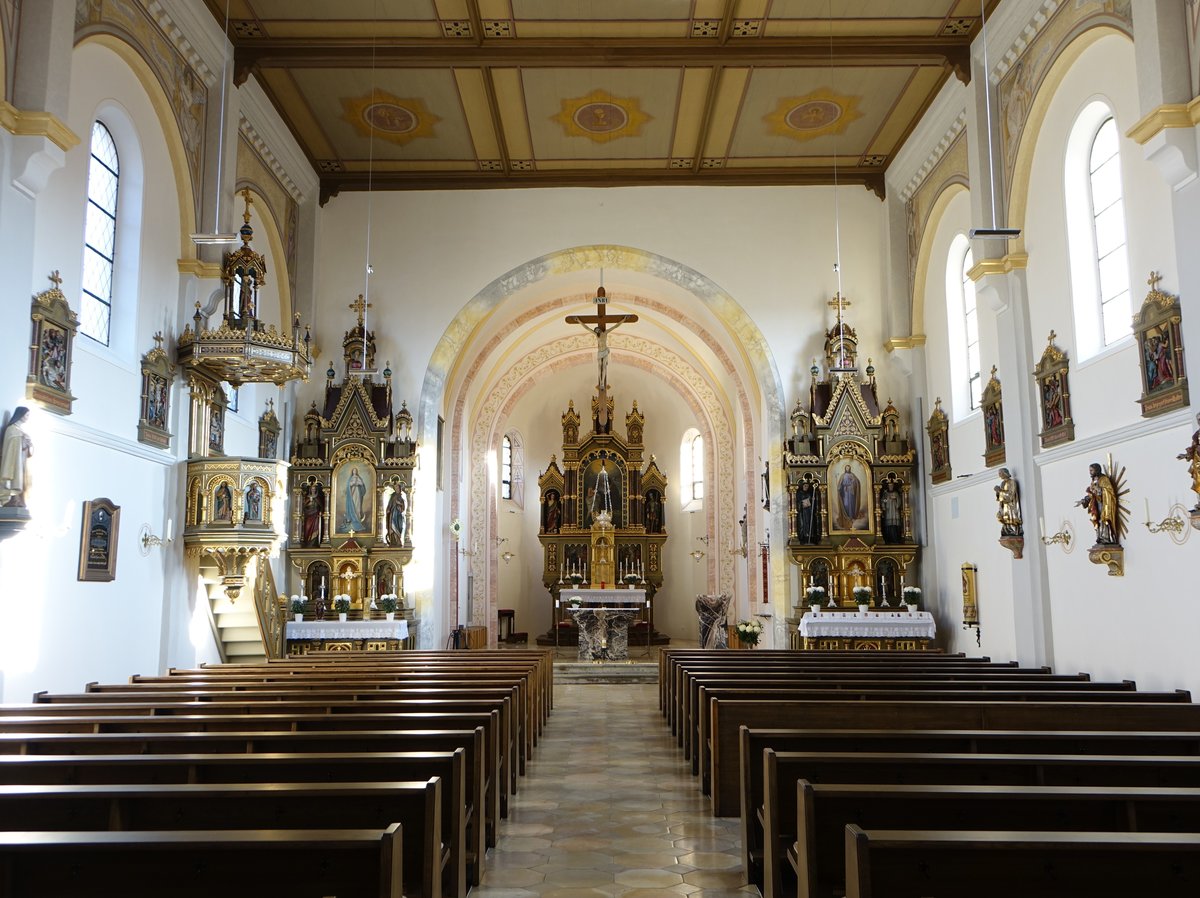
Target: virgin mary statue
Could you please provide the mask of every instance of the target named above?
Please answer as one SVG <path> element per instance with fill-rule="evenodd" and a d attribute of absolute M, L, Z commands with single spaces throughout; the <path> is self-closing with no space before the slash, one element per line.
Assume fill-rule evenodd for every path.
<path fill-rule="evenodd" d="M 346 531 L 365 532 L 370 530 L 366 521 L 367 513 L 365 507 L 367 488 L 356 466 L 351 471 L 344 492 L 344 522 Z"/>

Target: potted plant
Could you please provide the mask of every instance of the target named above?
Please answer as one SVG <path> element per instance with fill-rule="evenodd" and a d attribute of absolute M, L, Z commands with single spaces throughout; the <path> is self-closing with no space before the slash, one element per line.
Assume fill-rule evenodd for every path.
<path fill-rule="evenodd" d="M 854 598 L 860 613 L 866 613 L 869 609 L 872 597 L 872 589 L 868 586 L 855 586 L 853 589 Z"/>
<path fill-rule="evenodd" d="M 394 614 L 398 606 L 397 596 L 394 594 L 387 594 L 380 597 L 378 604 L 380 608 L 384 611 L 386 620 L 390 621 L 394 620 Z"/>
<path fill-rule="evenodd" d="M 752 648 L 757 645 L 760 639 L 763 629 L 761 622 L 757 620 L 745 620 L 737 622 L 736 629 L 739 641 L 742 645 Z"/>
<path fill-rule="evenodd" d="M 303 614 L 305 606 L 305 602 L 297 595 L 292 595 L 290 601 L 290 610 L 292 611 L 295 621 L 303 621 Z"/>
<path fill-rule="evenodd" d="M 573 609 L 579 609 L 582 605 L 582 599 L 578 596 L 573 596 L 568 599 L 568 603 L 569 607 Z"/>
<path fill-rule="evenodd" d="M 343 622 L 347 620 L 347 615 L 350 609 L 350 597 L 346 594 L 341 594 L 335 597 L 333 605 L 334 609 L 339 615 L 339 620 Z"/>
<path fill-rule="evenodd" d="M 822 606 L 826 600 L 826 591 L 824 587 L 820 586 L 809 586 L 806 591 L 811 613 L 815 614 L 819 613 Z"/>
<path fill-rule="evenodd" d="M 919 587 L 904 587 L 902 594 L 903 599 L 910 613 L 916 613 L 919 609 L 922 591 Z"/>

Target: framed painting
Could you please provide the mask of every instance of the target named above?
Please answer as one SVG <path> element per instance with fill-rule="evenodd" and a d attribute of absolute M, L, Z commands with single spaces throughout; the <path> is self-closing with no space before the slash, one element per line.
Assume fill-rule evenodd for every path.
<path fill-rule="evenodd" d="M 997 370 L 994 365 L 991 370 L 991 376 L 983 391 L 981 400 L 982 416 L 985 432 L 985 466 L 991 467 L 1005 463 L 1006 457 L 1006 447 L 1004 429 L 1002 390 L 1001 385 L 996 375 Z"/>
<path fill-rule="evenodd" d="M 949 481 L 952 476 L 948 435 L 948 419 L 941 406 L 940 396 L 935 402 L 935 407 L 927 423 L 927 430 L 930 442 L 930 475 L 932 484 L 938 484 Z"/>
<path fill-rule="evenodd" d="M 333 534 L 337 536 L 370 535 L 374 534 L 376 481 L 374 467 L 364 460 L 354 459 L 342 463 L 334 470 L 331 514 Z"/>
<path fill-rule="evenodd" d="M 1069 362 L 1065 352 L 1055 344 L 1056 333 L 1052 329 L 1048 338 L 1048 345 L 1033 372 L 1037 384 L 1041 423 L 1040 440 L 1041 448 L 1046 449 L 1074 440 L 1074 427 L 1071 411 L 1069 380 Z"/>
<path fill-rule="evenodd" d="M 106 582 L 114 580 L 117 557 L 120 508 L 106 498 L 98 498 L 83 502 L 78 581 Z"/>
<path fill-rule="evenodd" d="M 593 498 L 597 510 L 604 507 L 603 489 L 606 481 L 612 512 L 612 525 L 618 528 L 623 526 L 622 488 L 624 480 L 624 472 L 615 459 L 607 458 L 593 458 L 587 462 L 583 472 L 583 484 L 584 488 L 582 513 L 584 528 L 590 528 L 592 524 Z M 606 472 L 606 477 L 600 477 L 602 471 Z M 599 489 L 602 495 L 597 495 Z"/>
<path fill-rule="evenodd" d="M 28 372 L 26 386 L 26 398 L 38 401 L 46 409 L 57 414 L 66 415 L 71 414 L 74 397 L 70 391 L 73 345 L 79 319 L 71 308 L 61 288 L 62 280 L 56 270 L 50 276 L 53 287 L 34 296 L 31 309 L 32 329 Z"/>
<path fill-rule="evenodd" d="M 870 470 L 862 459 L 850 456 L 842 456 L 833 459 L 829 465 L 827 475 L 827 506 L 830 533 L 869 533 L 874 531 L 874 512 L 872 498 L 872 482 Z"/>
<path fill-rule="evenodd" d="M 138 435 L 139 441 L 164 449 L 170 447 L 172 436 L 170 429 L 170 401 L 175 369 L 163 347 L 163 337 L 160 331 L 153 338 L 156 345 L 143 356 L 141 362 L 142 375 Z"/>
<path fill-rule="evenodd" d="M 1153 417 L 1189 405 L 1189 397 L 1181 328 L 1181 308 L 1179 298 L 1158 289 L 1158 283 L 1161 279 L 1157 272 L 1152 272 L 1147 282 L 1151 288 L 1138 312 L 1133 316 L 1133 329 L 1138 346 L 1141 363 L 1142 396 L 1139 400 L 1143 417 Z"/>

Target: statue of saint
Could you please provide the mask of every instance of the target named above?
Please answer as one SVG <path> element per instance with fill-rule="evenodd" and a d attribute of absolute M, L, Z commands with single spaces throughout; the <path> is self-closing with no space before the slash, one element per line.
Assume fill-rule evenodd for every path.
<path fill-rule="evenodd" d="M 31 481 L 28 470 L 28 459 L 32 454 L 32 442 L 24 427 L 28 414 L 28 407 L 18 406 L 14 410 L 5 431 L 0 448 L 0 503 L 5 507 L 26 508 L 26 494 Z"/>
<path fill-rule="evenodd" d="M 404 484 L 397 480 L 392 483 L 393 489 L 386 508 L 385 515 L 387 532 L 386 541 L 389 546 L 403 546 L 406 533 L 407 517 L 407 498 L 404 488 Z"/>
<path fill-rule="evenodd" d="M 903 496 L 900 484 L 894 480 L 889 480 L 884 485 L 881 493 L 880 502 L 882 521 L 882 533 L 884 542 L 890 544 L 897 544 L 903 542 Z"/>
<path fill-rule="evenodd" d="M 999 470 L 1000 483 L 993 488 L 998 502 L 997 519 L 1001 525 L 1001 537 L 1023 537 L 1023 523 L 1019 500 L 1019 489 L 1017 483 L 1011 476 L 1009 469 L 1005 467 Z"/>
<path fill-rule="evenodd" d="M 797 537 L 803 544 L 818 544 L 821 539 L 821 518 L 820 513 L 821 495 L 811 478 L 807 478 L 798 485 L 796 497 L 796 521 Z"/>
<path fill-rule="evenodd" d="M 306 548 L 319 547 L 321 540 L 321 526 L 325 503 L 324 490 L 322 484 L 310 476 L 303 489 L 302 500 L 302 508 L 303 522 L 301 540 L 301 545 Z"/>
<path fill-rule="evenodd" d="M 561 508 L 557 491 L 550 491 L 547 495 L 547 500 L 545 516 L 545 524 L 544 531 L 547 533 L 558 533 L 561 526 Z"/>
<path fill-rule="evenodd" d="M 252 482 L 247 489 L 245 496 L 245 504 L 244 521 L 250 521 L 259 522 L 263 521 L 262 504 L 263 492 L 261 486 L 256 482 Z"/>
<path fill-rule="evenodd" d="M 1189 461 L 1189 469 L 1192 479 L 1192 490 L 1197 493 L 1197 503 L 1193 510 L 1195 512 L 1200 512 L 1200 413 L 1196 417 L 1198 428 L 1193 434 L 1190 446 L 1176 458 Z"/>
<path fill-rule="evenodd" d="M 1118 502 L 1115 488 L 1110 477 L 1104 473 L 1101 464 L 1094 463 L 1089 466 L 1091 479 L 1084 496 L 1076 505 L 1081 506 L 1086 510 L 1096 531 L 1096 545 L 1119 546 Z"/>

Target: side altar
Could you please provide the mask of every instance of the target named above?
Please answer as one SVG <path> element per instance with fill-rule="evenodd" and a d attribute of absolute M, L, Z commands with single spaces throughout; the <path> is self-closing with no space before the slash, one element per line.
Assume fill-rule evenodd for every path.
<path fill-rule="evenodd" d="M 397 596 L 408 634 L 415 634 L 418 624 L 405 600 L 404 569 L 412 557 L 412 479 L 418 448 L 412 434 L 413 419 L 404 402 L 395 410 L 390 366 L 385 366 L 379 379 L 375 367 L 375 335 L 365 325 L 366 304 L 361 296 L 349 307 L 357 313 L 357 324 L 345 333 L 343 341 L 343 375 L 340 379 L 331 361 L 327 370 L 324 399 L 320 406 L 315 402 L 304 416 L 292 450 L 290 472 L 289 560 L 299 575 L 307 620 L 321 619 L 336 595 L 349 596 L 351 622 L 383 617 L 376 600 L 388 594 Z"/>
<path fill-rule="evenodd" d="M 880 404 L 872 361 L 860 372 L 857 335 L 843 315 L 850 303 L 839 294 L 828 304 L 836 310 L 836 321 L 825 335 L 825 378 L 814 359 L 807 405 L 799 399 L 791 415 L 792 434 L 785 442 L 782 462 L 787 480 L 788 556 L 801 570 L 800 598 L 789 622 L 794 633 L 807 602 L 805 591 L 810 585 L 824 587 L 834 607 L 854 608 L 854 587 L 870 587 L 873 608 L 900 607 L 903 586 L 916 584 L 920 548 L 914 537 L 913 508 L 917 454 L 908 433 L 901 434 L 900 414 L 890 400 Z"/>
<path fill-rule="evenodd" d="M 539 477 L 540 513 L 539 540 L 543 547 L 543 581 L 551 600 L 552 627 L 536 639 L 540 646 L 579 645 L 579 628 L 566 599 L 589 587 L 604 607 L 628 606 L 634 642 L 665 645 L 670 638 L 654 629 L 654 597 L 663 585 L 662 554 L 667 535 L 665 520 L 668 481 L 651 454 L 647 462 L 643 440 L 646 420 L 635 400 L 625 418 L 625 435 L 614 432 L 614 399 L 609 395 L 607 375 L 607 334 L 621 324 L 638 320 L 634 315 L 607 315 L 604 287 L 597 289 L 597 315 L 568 315 L 567 323 L 579 323 L 598 337 L 598 381 L 591 401 L 590 432 L 581 437 L 581 418 L 571 399 L 562 417 L 562 463 L 553 455 L 545 472 Z"/>

